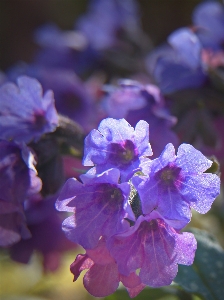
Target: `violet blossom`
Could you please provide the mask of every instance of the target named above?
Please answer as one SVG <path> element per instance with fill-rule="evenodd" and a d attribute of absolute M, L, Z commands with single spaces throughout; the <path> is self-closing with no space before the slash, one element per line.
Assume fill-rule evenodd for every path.
<path fill-rule="evenodd" d="M 209 173 L 204 173 L 213 163 L 208 159 L 199 151 L 189 144 L 183 144 L 179 147 L 176 156 L 174 146 L 170 143 L 165 148 L 160 157 L 150 162 L 148 167 L 149 173 L 142 177 L 134 177 L 132 181 L 138 192 L 141 198 L 142 210 L 144 214 L 148 214 L 155 210 L 158 211 L 168 224 L 175 228 L 180 229 L 184 227 L 190 220 L 191 216 L 191 212 L 190 208 L 193 208 L 200 213 L 204 214 L 210 209 L 213 202 L 220 192 L 220 180 L 217 175 Z"/>
<path fill-rule="evenodd" d="M 8 73 L 9 78 L 14 81 L 18 76 L 25 75 L 30 76 L 37 79 L 41 84 L 44 92 L 47 92 L 48 90 L 52 90 L 54 94 L 55 104 L 58 113 L 68 117 L 82 126 L 85 131 L 88 132 L 97 124 L 97 120 L 98 112 L 95 105 L 93 98 L 87 90 L 86 86 L 82 80 L 78 77 L 74 71 L 67 69 L 56 68 L 52 68 L 40 65 L 36 63 L 31 65 L 23 64 L 19 64 L 10 69 Z M 88 122 L 85 120 L 88 119 Z"/>
<path fill-rule="evenodd" d="M 41 187 L 41 181 L 36 175 L 36 171 L 34 165 L 35 163 L 33 155 L 26 146 L 20 146 L 12 142 L 1 140 L 0 143 L 0 188 L 1 192 L 0 199 L 0 246 L 6 247 L 17 242 L 22 238 L 26 239 L 30 237 L 30 232 L 27 227 L 24 211 L 24 204 L 30 195 L 34 194 L 40 191 Z"/>
<path fill-rule="evenodd" d="M 196 33 L 200 41 L 204 48 L 209 49 L 216 51 L 222 49 L 222 45 L 224 41 L 224 5 L 217 1 L 208 1 L 200 3 L 194 10 L 192 18 L 197 30 Z"/>
<path fill-rule="evenodd" d="M 143 284 L 153 287 L 159 287 L 171 284 L 177 273 L 178 269 L 178 264 L 191 265 L 193 262 L 197 244 L 193 234 L 185 232 L 183 234 L 176 231 L 163 220 L 155 210 L 152 213 L 146 216 L 140 216 L 134 226 L 125 232 L 124 233 L 112 236 L 107 242 L 107 246 L 110 252 L 110 253 L 117 263 L 119 272 L 127 277 L 138 269 L 140 269 L 139 277 Z"/>
<path fill-rule="evenodd" d="M 133 34 L 138 30 L 140 22 L 139 17 L 138 6 L 136 2 L 132 0 L 110 0 L 106 1 L 98 0 L 91 0 L 90 3 L 89 8 L 86 14 L 80 17 L 77 22 L 77 28 L 86 38 L 92 47 L 97 50 L 100 51 L 107 49 L 114 46 L 119 45 L 118 35 L 120 31 L 127 31 Z"/>
<path fill-rule="evenodd" d="M 62 254 L 69 250 L 74 249 L 78 246 L 68 240 L 61 229 L 61 218 L 58 211 L 55 208 L 55 201 L 57 194 L 43 199 L 40 195 L 36 195 L 33 197 L 29 197 L 28 201 L 26 202 L 25 213 L 27 227 L 31 235 L 30 239 L 23 239 L 10 247 L 10 256 L 15 261 L 26 264 L 30 261 L 32 254 L 36 251 L 42 255 L 43 266 L 45 271 L 55 271 L 59 267 Z"/>
<path fill-rule="evenodd" d="M 58 124 L 58 116 L 54 104 L 54 100 L 52 91 L 47 91 L 44 95 L 40 83 L 35 79 L 26 76 L 22 76 L 17 79 L 18 86 L 13 83 L 6 83 L 0 87 L 0 138 L 9 140 L 13 139 L 14 141 L 27 143 L 33 140 L 37 141 L 45 133 L 54 131 Z"/>
<path fill-rule="evenodd" d="M 161 93 L 160 89 L 156 85 L 150 84 L 144 85 L 136 81 L 124 79 L 119 81 L 119 87 L 107 86 L 104 88 L 108 93 L 104 99 L 102 104 L 103 108 L 106 112 L 108 117 L 112 117 L 117 119 L 124 118 L 133 126 L 137 124 L 139 120 L 144 120 L 149 123 L 150 129 L 150 143 L 153 149 L 153 157 L 157 157 L 164 148 L 167 143 L 172 142 L 176 147 L 179 143 L 177 136 L 174 132 L 171 127 L 175 125 L 177 120 L 174 116 L 170 115 L 169 111 L 165 104 L 165 100 Z"/>
<path fill-rule="evenodd" d="M 166 41 L 169 43 L 156 49 L 151 53 L 149 55 L 146 60 L 147 68 L 164 94 L 168 94 L 183 89 L 200 87 L 205 83 L 206 75 L 203 70 L 201 60 L 201 54 L 202 46 L 196 34 L 188 28 L 181 28 L 172 33 Z"/>
<path fill-rule="evenodd" d="M 152 156 L 152 151 L 149 142 L 149 128 L 148 123 L 142 120 L 137 123 L 135 129 L 124 119 L 117 120 L 110 118 L 102 120 L 97 130 L 92 130 L 85 139 L 85 146 L 83 162 L 84 166 L 96 166 L 97 173 L 99 173 L 111 168 L 119 168 L 121 173 L 121 180 L 124 181 L 130 179 L 133 174 L 140 169 L 140 165 L 142 161 L 147 160 L 146 156 Z"/>
<path fill-rule="evenodd" d="M 110 254 L 106 246 L 105 240 L 101 239 L 96 247 L 97 248 L 86 250 L 86 254 L 80 254 L 76 257 L 75 261 L 71 264 L 70 269 L 74 276 L 74 281 L 76 281 L 82 271 L 86 269 L 88 270 L 85 275 L 83 279 L 83 283 L 85 287 L 89 293 L 96 297 L 104 297 L 111 294 L 115 292 L 118 287 L 120 280 L 127 289 L 131 298 L 137 296 L 141 290 L 146 286 L 141 283 L 140 277 L 133 272 L 126 276 L 119 273 L 118 267 L 115 260 Z"/>
<path fill-rule="evenodd" d="M 64 221 L 62 227 L 65 233 L 70 240 L 83 246 L 84 248 L 89 249 L 95 248 L 101 236 L 108 237 L 114 234 L 124 231 L 130 225 L 124 218 L 128 218 L 134 221 L 135 217 L 128 202 L 128 198 L 130 191 L 130 187 L 127 182 L 119 184 L 118 182 L 120 175 L 119 169 L 110 169 L 101 174 L 96 174 L 92 168 L 90 171 L 80 177 L 83 183 L 74 178 L 69 179 L 65 184 L 56 203 L 56 208 L 60 211 L 66 211 L 74 213 Z"/>
<path fill-rule="evenodd" d="M 166 146 L 160 157 L 151 160 L 146 157 L 136 166 L 132 149 L 137 150 L 141 149 L 140 156 L 147 151 L 151 152 L 148 142 L 148 125 L 144 120 L 138 123 L 135 130 L 123 119 L 119 120 L 108 118 L 101 122 L 98 130 L 93 130 L 86 138 L 84 154 L 84 163 L 96 165 L 85 174 L 80 176 L 82 183 L 73 178 L 69 179 L 63 187 L 56 204 L 56 208 L 60 211 L 71 212 L 71 216 L 64 220 L 62 227 L 69 239 L 85 248 L 86 254 L 79 254 L 71 266 L 71 271 L 74 275 L 74 281 L 78 278 L 82 270 L 88 270 L 84 278 L 84 285 L 88 292 L 97 297 L 107 296 L 116 290 L 120 281 L 125 285 L 131 297 L 135 297 L 145 286 L 158 287 L 171 284 L 178 272 L 178 264 L 191 265 L 193 262 L 197 244 L 193 234 L 185 232 L 179 233 L 189 222 L 191 218 L 191 208 L 195 209 L 200 213 L 206 213 L 210 208 L 215 198 L 219 194 L 220 181 L 217 175 L 204 172 L 211 167 L 212 162 L 192 146 L 187 144 L 182 144 L 179 148 L 176 156 L 174 147 L 171 143 Z M 120 154 L 112 144 L 118 145 L 123 142 L 126 152 Z M 124 172 L 125 159 L 131 161 L 128 173 Z M 130 149 L 131 141 L 134 146 Z M 124 176 L 119 176 L 122 171 Z M 142 127 L 142 132 L 138 129 Z M 102 169 L 102 174 L 98 171 Z"/>
<path fill-rule="evenodd" d="M 92 68 L 96 66 L 96 62 L 98 61 L 99 54 L 93 49 L 88 45 L 88 42 L 84 35 L 79 31 L 75 30 L 64 31 L 59 28 L 53 24 L 46 24 L 38 29 L 35 34 L 34 39 L 37 44 L 41 47 L 40 51 L 36 54 L 34 61 L 35 65 L 41 67 L 65 70 L 69 70 L 74 71 L 78 74 L 81 74 Z"/>

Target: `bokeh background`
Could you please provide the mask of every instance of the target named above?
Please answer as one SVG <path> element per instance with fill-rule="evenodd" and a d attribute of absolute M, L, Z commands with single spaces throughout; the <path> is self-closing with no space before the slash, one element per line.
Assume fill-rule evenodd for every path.
<path fill-rule="evenodd" d="M 37 46 L 33 43 L 33 31 L 40 26 L 48 22 L 56 23 L 62 29 L 71 29 L 75 21 L 80 14 L 85 12 L 88 0 L 0 0 L 0 68 L 4 70 L 13 64 L 21 60 L 28 62 L 31 61 L 34 52 Z M 176 29 L 182 26 L 186 26 L 191 24 L 191 14 L 194 8 L 201 0 L 138 0 L 141 10 L 143 30 L 148 34 L 155 45 L 157 45 L 164 41 L 169 34 Z"/>

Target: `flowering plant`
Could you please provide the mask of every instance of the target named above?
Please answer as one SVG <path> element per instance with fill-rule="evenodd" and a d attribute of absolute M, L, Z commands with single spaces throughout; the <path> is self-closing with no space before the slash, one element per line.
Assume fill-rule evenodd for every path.
<path fill-rule="evenodd" d="M 69 179 L 65 184 L 56 203 L 56 208 L 61 211 L 67 211 L 73 214 L 63 222 L 63 229 L 70 240 L 79 244 L 87 250 L 85 255 L 78 255 L 71 268 L 75 281 L 83 269 L 89 269 L 84 278 L 84 285 L 91 294 L 97 297 L 102 297 L 112 293 L 116 290 L 120 280 L 126 287 L 130 296 L 134 297 L 147 285 L 154 287 L 159 287 L 171 284 L 177 274 L 177 264 L 189 265 L 193 263 L 197 243 L 192 233 L 180 232 L 191 220 L 191 207 L 202 213 L 206 213 L 219 193 L 220 185 L 220 179 L 216 174 L 204 173 L 213 163 L 191 145 L 181 144 L 176 155 L 172 144 L 167 145 L 159 158 L 149 159 L 152 152 L 148 141 L 149 137 L 148 124 L 142 120 L 138 122 L 135 130 L 123 119 L 118 120 L 107 118 L 100 123 L 98 130 L 92 130 L 85 139 L 84 158 L 84 164 L 94 166 L 85 174 L 80 176 L 82 183 L 75 179 Z M 103 279 L 103 289 L 98 286 Z M 102 271 L 105 278 L 100 278 Z M 140 274 L 135 272 L 140 269 Z"/>
<path fill-rule="evenodd" d="M 141 299 L 197 299 L 222 300 L 224 291 L 224 250 L 210 233 L 213 233 L 223 245 L 224 209 L 221 182 L 224 177 L 223 133 L 224 115 L 223 93 L 224 89 L 224 5 L 218 0 L 201 2 L 192 12 L 192 24 L 168 33 L 167 41 L 157 47 L 143 30 L 141 24 L 142 7 L 150 8 L 151 1 L 123 0 L 89 0 L 86 13 L 78 17 L 72 30 L 63 30 L 53 24 L 42 25 L 33 35 L 38 47 L 30 63 L 20 62 L 0 72 L 0 257 L 1 281 L 0 298 L 9 299 L 40 299 L 49 300 L 74 299 L 74 289 L 80 289 L 78 283 L 72 285 L 72 276 L 76 282 L 83 274 L 83 293 L 88 292 L 88 297 L 105 297 L 110 300 L 133 298 Z M 18 6 L 26 4 L 37 9 L 34 2 L 23 0 Z M 4 5 L 15 1 L 10 0 L 0 3 L 4 13 Z M 47 1 L 38 1 L 38 5 L 48 5 Z M 58 281 L 52 289 L 52 277 Z M 81 2 L 75 0 L 74 5 L 79 6 Z M 16 20 L 23 20 L 17 13 Z M 67 271 L 61 271 L 65 263 Z M 10 53 L 15 48 L 10 45 Z"/>

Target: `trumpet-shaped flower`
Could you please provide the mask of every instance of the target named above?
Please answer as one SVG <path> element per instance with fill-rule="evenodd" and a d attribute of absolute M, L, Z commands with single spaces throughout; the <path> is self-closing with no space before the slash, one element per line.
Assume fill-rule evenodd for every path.
<path fill-rule="evenodd" d="M 84 248 L 89 249 L 95 248 L 101 236 L 108 237 L 123 231 L 129 227 L 129 223 L 124 219 L 126 218 L 134 220 L 135 218 L 131 208 L 128 202 L 128 198 L 130 191 L 130 187 L 127 182 L 118 184 L 120 173 L 118 169 L 111 169 L 101 174 L 97 175 L 93 172 L 96 170 L 91 169 L 87 174 L 81 175 L 82 183 L 73 178 L 69 179 L 64 186 L 56 203 L 56 208 L 61 211 L 68 211 L 73 212 L 73 215 L 67 218 L 63 223 L 63 229 L 70 240 L 83 246 Z"/>
<path fill-rule="evenodd" d="M 115 292 L 118 287 L 120 280 L 127 289 L 129 293 L 130 297 L 135 297 L 143 289 L 145 285 L 141 283 L 140 279 L 133 271 L 129 276 L 125 276 L 119 273 L 117 264 L 113 258 L 110 254 L 106 246 L 105 240 L 101 239 L 95 249 L 87 250 L 85 255 L 80 254 L 76 257 L 75 261 L 71 264 L 70 269 L 74 276 L 74 281 L 76 281 L 80 274 L 83 270 L 88 269 L 88 270 L 84 277 L 83 282 L 85 287 L 89 293 L 96 297 L 104 297 L 111 294 Z"/>
<path fill-rule="evenodd" d="M 148 214 L 155 210 L 157 210 L 161 215 L 172 226 L 179 229 L 184 227 L 190 220 L 191 216 L 191 208 L 193 208 L 200 213 L 206 213 L 210 208 L 213 202 L 220 192 L 220 180 L 217 175 L 209 173 L 203 173 L 213 164 L 202 153 L 189 144 L 182 144 L 178 149 L 177 155 L 175 155 L 175 150 L 173 144 L 168 144 L 165 148 L 160 157 L 152 161 L 149 166 L 149 172 L 148 176 L 142 177 L 134 177 L 133 182 L 140 196 L 142 204 L 142 210 L 144 214 Z"/>
<path fill-rule="evenodd" d="M 170 284 L 177 274 L 178 268 L 178 264 L 190 265 L 193 263 L 196 247 L 196 241 L 193 234 L 185 232 L 181 234 L 177 232 L 163 220 L 162 220 L 157 212 L 153 212 L 146 217 L 140 216 L 134 226 L 124 233 L 111 237 L 108 241 L 107 246 L 112 256 L 117 263 L 119 272 L 127 277 L 138 269 L 140 269 L 139 277 L 142 283 L 154 287 L 159 287 Z"/>
<path fill-rule="evenodd" d="M 32 140 L 38 140 L 45 133 L 54 131 L 58 123 L 58 118 L 54 103 L 53 91 L 47 91 L 44 95 L 40 83 L 35 79 L 26 76 L 22 76 L 17 79 L 18 87 L 13 83 L 6 83 L 0 87 L 0 138 L 9 140 L 11 139 L 20 142 L 29 142 Z"/>
<path fill-rule="evenodd" d="M 147 122 L 141 120 L 136 124 L 135 131 L 125 119 L 115 120 L 117 119 L 109 118 L 102 120 L 97 130 L 92 130 L 85 140 L 84 161 L 84 166 L 91 166 L 96 165 L 96 169 L 98 173 L 102 172 L 111 168 L 118 168 L 121 173 L 121 180 L 124 181 L 130 179 L 133 174 L 140 169 L 140 164 L 145 158 L 143 157 L 152 155 L 151 148 L 149 142 L 149 126 Z"/>
<path fill-rule="evenodd" d="M 163 93 L 168 94 L 183 89 L 199 87 L 203 85 L 206 79 L 206 76 L 202 68 L 201 55 L 202 46 L 197 36 L 189 28 L 180 28 L 171 34 L 168 38 L 168 44 L 162 46 L 156 49 L 151 53 L 149 55 L 146 62 L 149 72 L 152 74 Z"/>

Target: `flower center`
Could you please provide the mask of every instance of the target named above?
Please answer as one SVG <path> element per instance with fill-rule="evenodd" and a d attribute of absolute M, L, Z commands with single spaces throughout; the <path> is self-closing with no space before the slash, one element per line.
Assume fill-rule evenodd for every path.
<path fill-rule="evenodd" d="M 172 182 L 174 180 L 175 176 L 174 172 L 172 171 L 174 170 L 164 170 L 161 174 L 161 176 L 160 176 L 162 180 L 168 183 Z"/>
<path fill-rule="evenodd" d="M 126 150 L 122 152 L 123 159 L 126 161 L 130 161 L 134 158 L 134 154 L 133 151 L 129 150 L 131 149 L 126 149 Z"/>
<path fill-rule="evenodd" d="M 180 168 L 175 166 L 169 165 L 168 165 L 157 173 L 157 177 L 161 182 L 162 183 L 169 186 L 175 184 L 176 180 L 179 178 L 179 174 L 181 170 Z"/>
<path fill-rule="evenodd" d="M 36 112 L 34 116 L 34 122 L 35 126 L 37 129 L 41 129 L 45 126 L 47 122 L 45 116 L 43 112 Z"/>
<path fill-rule="evenodd" d="M 101 183 L 96 186 L 94 195 L 94 199 L 93 201 L 100 207 L 104 206 L 107 204 L 108 204 L 106 209 L 109 213 L 109 211 L 113 211 L 121 209 L 123 206 L 123 204 L 124 198 L 121 190 L 115 185 L 107 183 Z"/>
<path fill-rule="evenodd" d="M 116 143 L 112 143 L 110 147 L 110 151 L 111 153 L 109 158 L 112 163 L 118 166 L 124 165 L 128 165 L 129 163 L 137 158 L 137 151 L 132 141 L 128 140 L 127 139 L 124 143 L 120 144 Z"/>

